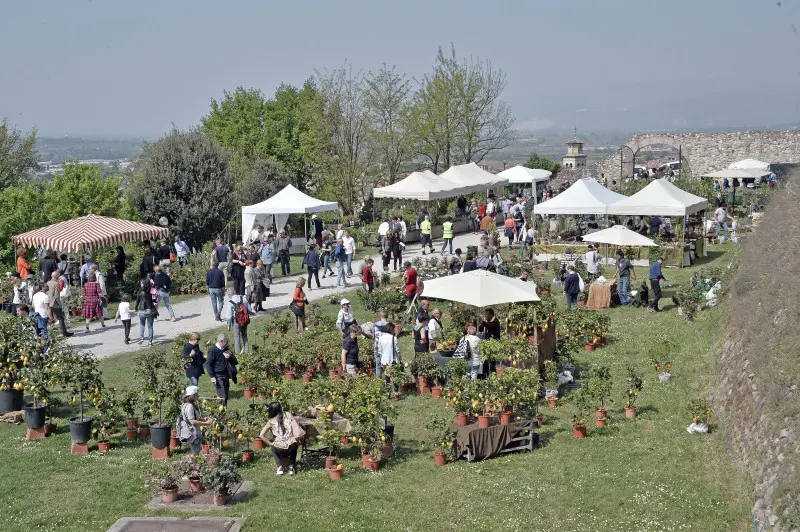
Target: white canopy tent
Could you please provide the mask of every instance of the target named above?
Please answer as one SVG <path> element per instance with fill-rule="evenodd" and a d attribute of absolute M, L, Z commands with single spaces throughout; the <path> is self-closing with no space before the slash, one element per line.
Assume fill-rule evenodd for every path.
<path fill-rule="evenodd" d="M 395 198 L 427 201 L 458 196 L 464 193 L 463 188 L 458 187 L 455 183 L 438 176 L 427 169 L 420 172 L 413 172 L 405 178 L 393 184 L 383 187 L 375 188 L 373 192 L 375 198 Z"/>
<path fill-rule="evenodd" d="M 601 244 L 606 244 L 618 246 L 656 246 L 657 244 L 652 240 L 636 232 L 632 231 L 621 225 L 615 225 L 615 226 L 583 236 L 583 241 Z"/>
<path fill-rule="evenodd" d="M 671 216 L 683 216 L 707 209 L 708 199 L 696 196 L 679 188 L 665 179 L 661 178 L 653 181 L 640 191 L 609 206 L 608 215 Z"/>
<path fill-rule="evenodd" d="M 432 279 L 424 282 L 422 297 L 440 299 L 462 303 L 478 307 L 483 307 L 508 303 L 541 301 L 536 292 L 535 284 L 484 270 L 474 270 L 469 272 Z"/>
<path fill-rule="evenodd" d="M 473 192 L 484 191 L 508 183 L 508 179 L 491 173 L 482 169 L 473 162 L 467 164 L 452 166 L 446 171 L 440 175 L 440 177 L 454 183 L 454 186 L 461 189 L 460 193 L 465 194 Z"/>
<path fill-rule="evenodd" d="M 552 176 L 552 172 L 541 169 L 532 169 L 519 165 L 518 165 L 507 169 L 497 174 L 498 176 L 506 178 L 510 184 L 530 184 L 538 182 L 547 181 Z"/>
<path fill-rule="evenodd" d="M 770 172 L 770 164 L 759 160 L 749 158 L 732 163 L 728 168 L 735 169 L 739 169 L 753 171 L 759 176 L 767 174 Z"/>
<path fill-rule="evenodd" d="M 612 191 L 602 185 L 593 178 L 584 178 L 578 180 L 566 190 L 549 200 L 534 206 L 534 213 L 545 215 L 574 215 L 597 214 L 607 214 L 608 206 L 626 198 L 625 196 Z"/>
<path fill-rule="evenodd" d="M 703 177 L 710 177 L 716 179 L 721 179 L 725 178 L 732 179 L 750 179 L 759 177 L 764 174 L 761 171 L 744 169 L 734 168 L 728 168 L 703 174 Z"/>
<path fill-rule="evenodd" d="M 242 228 L 243 240 L 246 240 L 250 232 L 256 225 L 267 223 L 270 227 L 273 223 L 278 230 L 284 227 L 290 214 L 306 214 L 338 210 L 338 203 L 325 201 L 314 198 L 300 191 L 291 185 L 287 185 L 284 189 L 261 203 L 242 207 Z"/>

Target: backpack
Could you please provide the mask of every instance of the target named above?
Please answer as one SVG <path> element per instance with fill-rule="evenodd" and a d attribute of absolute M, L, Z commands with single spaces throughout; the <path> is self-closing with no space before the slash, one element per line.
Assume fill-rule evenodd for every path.
<path fill-rule="evenodd" d="M 472 359 L 472 352 L 471 345 L 464 334 L 459 340 L 456 348 L 453 354 L 454 358 L 468 359 Z"/>
<path fill-rule="evenodd" d="M 241 303 L 235 303 L 235 321 L 239 327 L 245 327 L 249 324 L 250 320 L 249 314 L 245 306 Z"/>
<path fill-rule="evenodd" d="M 59 293 L 59 297 L 64 298 L 69 298 L 70 294 L 70 286 L 66 279 L 62 278 L 59 282 L 63 282 L 63 289 L 62 287 Z"/>

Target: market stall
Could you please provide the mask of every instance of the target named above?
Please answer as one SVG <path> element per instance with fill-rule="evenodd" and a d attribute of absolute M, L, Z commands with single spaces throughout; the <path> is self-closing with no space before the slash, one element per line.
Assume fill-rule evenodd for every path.
<path fill-rule="evenodd" d="M 657 216 L 678 217 L 681 222 L 681 238 L 678 245 L 663 246 L 659 251 L 663 255 L 665 264 L 677 266 L 687 266 L 691 264 L 691 253 L 693 252 L 698 256 L 702 255 L 704 248 L 704 232 L 702 220 L 709 201 L 705 198 L 696 196 L 679 188 L 665 179 L 657 179 L 635 194 L 609 206 L 608 215 Z"/>
<path fill-rule="evenodd" d="M 543 215 L 605 215 L 609 206 L 628 198 L 607 188 L 592 178 L 584 178 L 576 181 L 568 189 L 551 199 L 534 206 L 533 213 Z"/>
<path fill-rule="evenodd" d="M 525 167 L 521 165 L 518 165 L 507 169 L 496 175 L 507 178 L 509 184 L 519 184 L 530 185 L 532 188 L 532 196 L 535 204 L 537 201 L 536 187 L 538 182 L 545 182 L 549 180 L 553 172 L 541 169 L 533 169 Z"/>

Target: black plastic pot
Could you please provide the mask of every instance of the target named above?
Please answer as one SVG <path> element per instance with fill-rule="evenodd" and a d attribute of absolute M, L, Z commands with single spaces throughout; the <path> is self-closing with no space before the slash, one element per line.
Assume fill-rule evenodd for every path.
<path fill-rule="evenodd" d="M 44 427 L 46 419 L 45 412 L 46 406 L 42 405 L 34 408 L 33 404 L 28 404 L 24 406 L 27 427 L 33 429 L 39 429 Z"/>
<path fill-rule="evenodd" d="M 90 440 L 92 419 L 88 417 L 84 417 L 82 421 L 80 417 L 70 418 L 69 421 L 70 436 L 72 442 L 81 444 L 86 443 Z"/>
<path fill-rule="evenodd" d="M 168 447 L 170 440 L 172 427 L 170 423 L 163 423 L 159 424 L 150 424 L 151 439 L 152 447 L 160 449 Z"/>
<path fill-rule="evenodd" d="M 23 390 L 12 390 L 6 390 L 0 391 L 0 414 L 4 414 L 10 412 L 23 410 Z"/>

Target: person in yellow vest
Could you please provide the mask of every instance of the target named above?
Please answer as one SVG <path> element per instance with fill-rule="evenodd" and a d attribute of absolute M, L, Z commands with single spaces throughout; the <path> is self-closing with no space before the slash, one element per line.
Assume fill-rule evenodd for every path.
<path fill-rule="evenodd" d="M 432 228 L 430 220 L 427 214 L 422 222 L 421 221 L 420 228 L 421 236 L 420 241 L 422 249 L 422 254 L 425 255 L 425 249 L 426 243 L 429 247 L 432 254 L 434 251 L 432 240 L 432 233 L 431 235 Z"/>
<path fill-rule="evenodd" d="M 448 217 L 443 224 L 443 244 L 441 250 L 441 254 L 443 255 L 449 243 L 449 254 L 453 255 L 453 223 Z"/>

